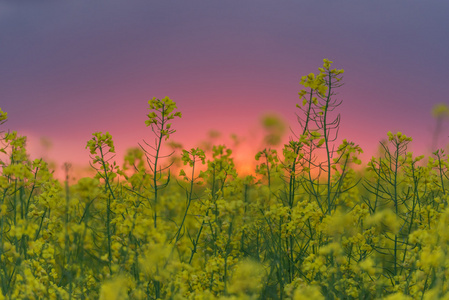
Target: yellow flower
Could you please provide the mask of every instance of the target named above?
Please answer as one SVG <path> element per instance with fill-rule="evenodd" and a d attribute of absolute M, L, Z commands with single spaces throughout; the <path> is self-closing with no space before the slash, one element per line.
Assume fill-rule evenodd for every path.
<path fill-rule="evenodd" d="M 292 299 L 295 300 L 308 300 L 312 299 L 317 300 L 325 299 L 325 298 L 322 294 L 317 286 L 309 285 L 300 285 L 295 291 Z"/>
<path fill-rule="evenodd" d="M 330 61 L 327 59 L 323 59 L 323 68 L 326 68 L 324 69 L 329 70 L 330 66 L 333 62 L 334 61 Z"/>
<path fill-rule="evenodd" d="M 2 111 L 1 107 L 0 110 L 0 124 L 4 123 L 7 119 L 8 118 L 7 116 L 7 112 Z"/>
<path fill-rule="evenodd" d="M 382 299 L 389 300 L 407 300 L 412 299 L 412 298 L 399 292 L 398 293 L 392 294 Z"/>
<path fill-rule="evenodd" d="M 448 118 L 449 116 L 449 107 L 447 104 L 441 103 L 440 104 L 436 104 L 432 109 L 432 115 L 436 118 Z M 0 119 L 1 121 L 1 117 Z"/>
<path fill-rule="evenodd" d="M 103 283 L 101 287 L 99 300 L 115 300 L 128 299 L 127 291 L 128 289 L 128 282 L 126 278 L 124 277 L 118 277 L 108 282 Z"/>
<path fill-rule="evenodd" d="M 373 259 L 369 257 L 364 260 L 360 262 L 359 261 L 359 265 L 362 270 L 366 272 L 371 276 L 375 275 L 376 271 L 375 267 L 374 266 L 374 261 L 372 260 Z"/>
<path fill-rule="evenodd" d="M 230 293 L 237 294 L 256 294 L 262 287 L 262 280 L 264 276 L 264 271 L 263 267 L 259 264 L 252 261 L 247 260 L 241 262 L 237 265 L 233 275 L 232 276 L 228 290 Z"/>
<path fill-rule="evenodd" d="M 379 211 L 372 215 L 369 215 L 366 219 L 366 225 L 369 226 L 374 226 L 376 227 L 378 232 L 383 232 L 387 230 L 388 230 L 393 233 L 396 234 L 398 233 L 401 225 L 399 219 L 393 211 L 389 209 L 384 209 L 386 210 Z"/>

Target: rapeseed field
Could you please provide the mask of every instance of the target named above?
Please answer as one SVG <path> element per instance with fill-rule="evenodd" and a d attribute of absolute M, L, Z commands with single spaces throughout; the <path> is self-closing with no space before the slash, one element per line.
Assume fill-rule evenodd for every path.
<path fill-rule="evenodd" d="M 121 165 L 114 161 L 114 141 L 109 133 L 95 132 L 85 148 L 91 155 L 96 176 L 83 178 L 73 185 L 55 180 L 46 162 L 40 159 L 30 161 L 26 149 L 26 137 L 5 129 L 8 114 L 0 109 L 1 140 L 0 207 L 0 299 L 339 299 L 449 299 L 449 159 L 443 150 L 437 150 L 430 157 L 416 156 L 406 150 L 412 139 L 400 133 L 388 133 L 379 153 L 359 171 L 361 147 L 346 139 L 336 146 L 340 117 L 334 113 L 341 103 L 334 95 L 343 82 L 343 70 L 331 69 L 331 61 L 325 59 L 318 71 L 302 77 L 297 108 L 301 128 L 280 151 L 267 147 L 256 154 L 257 167 L 253 175 L 239 176 L 230 149 L 223 145 L 215 145 L 210 153 L 199 148 L 184 149 L 180 158 L 184 166 L 175 172 L 170 163 L 173 155 L 162 153 L 163 146 L 175 132 L 171 121 L 183 117 L 175 102 L 168 98 L 150 100 L 146 124 L 154 135 L 149 142 L 129 151 Z M 433 110 L 437 119 L 448 113 L 447 106 L 442 105 Z"/>

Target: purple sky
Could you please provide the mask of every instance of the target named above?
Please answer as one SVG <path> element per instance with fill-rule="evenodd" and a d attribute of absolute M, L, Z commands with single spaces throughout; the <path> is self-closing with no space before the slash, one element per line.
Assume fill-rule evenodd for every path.
<path fill-rule="evenodd" d="M 295 115 L 300 76 L 317 71 L 324 57 L 333 60 L 335 67 L 345 69 L 344 85 L 338 97 L 344 101 L 339 111 L 342 117 L 340 136 L 360 144 L 368 155 L 373 154 L 388 131 L 400 131 L 415 138 L 411 149 L 421 153 L 429 148 L 435 123 L 431 115 L 431 107 L 437 103 L 449 103 L 446 90 L 449 65 L 449 1 L 271 1 L 261 0 L 191 1 L 111 0 L 85 1 L 4 1 L 0 1 L 0 107 L 8 112 L 9 120 L 2 129 L 16 130 L 29 136 L 30 151 L 35 155 L 43 155 L 39 140 L 43 136 L 52 140 L 53 146 L 46 155 L 60 162 L 88 163 L 88 151 L 83 148 L 94 131 L 110 131 L 114 139 L 119 155 L 145 138 L 151 140 L 151 133 L 144 124 L 149 98 L 170 96 L 177 104 L 184 117 L 176 122 L 173 140 L 182 142 L 186 148 L 194 147 L 199 140 L 206 139 L 208 130 L 215 129 L 225 134 L 236 133 L 249 142 L 257 130 L 261 113 L 276 112 L 285 118 L 294 130 L 298 130 Z M 440 139 L 440 147 L 448 143 L 449 125 L 447 121 Z"/>

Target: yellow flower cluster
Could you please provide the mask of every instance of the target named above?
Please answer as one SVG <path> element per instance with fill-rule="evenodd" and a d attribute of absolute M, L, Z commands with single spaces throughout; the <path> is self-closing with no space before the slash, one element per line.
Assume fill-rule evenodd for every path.
<path fill-rule="evenodd" d="M 174 112 L 175 109 L 177 109 L 176 103 L 168 97 L 164 97 L 166 98 L 160 99 L 154 98 L 148 102 L 149 106 L 152 111 L 147 115 L 148 119 L 144 122 L 148 126 L 156 126 L 159 130 L 160 136 L 165 136 L 166 141 L 171 134 L 175 132 L 175 130 L 171 129 L 171 123 L 168 123 L 168 121 L 173 119 L 176 117 L 180 117 L 182 116 L 181 112 Z"/>
<path fill-rule="evenodd" d="M 2 111 L 1 107 L 0 110 L 0 125 L 4 123 L 8 119 L 7 112 Z"/>

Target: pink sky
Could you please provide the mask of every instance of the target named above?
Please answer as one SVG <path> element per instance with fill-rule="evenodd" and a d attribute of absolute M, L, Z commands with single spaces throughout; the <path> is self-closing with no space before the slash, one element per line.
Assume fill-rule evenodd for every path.
<path fill-rule="evenodd" d="M 144 124 L 149 98 L 170 96 L 177 104 L 184 117 L 173 125 L 177 132 L 171 137 L 188 148 L 193 147 L 206 138 L 209 130 L 218 130 L 226 137 L 235 132 L 245 141 L 237 150 L 240 160 L 253 159 L 262 132 L 259 119 L 264 112 L 277 112 L 295 130 L 299 130 L 295 115 L 300 76 L 317 71 L 324 57 L 333 60 L 335 67 L 345 69 L 344 85 L 338 97 L 344 101 L 339 111 L 342 117 L 340 135 L 361 145 L 369 158 L 389 131 L 400 131 L 414 138 L 411 150 L 421 154 L 429 148 L 435 124 L 430 109 L 437 103 L 449 103 L 445 89 L 448 78 L 449 27 L 447 23 L 448 3 L 411 1 L 405 6 L 401 2 L 383 1 L 369 2 L 351 1 L 332 3 L 321 1 L 192 1 L 97 1 L 93 3 L 84 0 L 72 2 L 43 1 L 39 3 L 8 1 L 0 3 L 0 107 L 9 113 L 9 121 L 2 128 L 28 135 L 31 156 L 45 155 L 59 164 L 69 161 L 77 165 L 87 165 L 89 157 L 85 145 L 95 131 L 110 131 L 115 141 L 120 163 L 125 149 L 136 146 L 143 139 L 152 140 L 151 132 Z M 52 148 L 45 154 L 39 141 L 42 136 L 52 141 Z M 444 124 L 439 146 L 443 147 L 448 141 L 448 122 Z"/>

